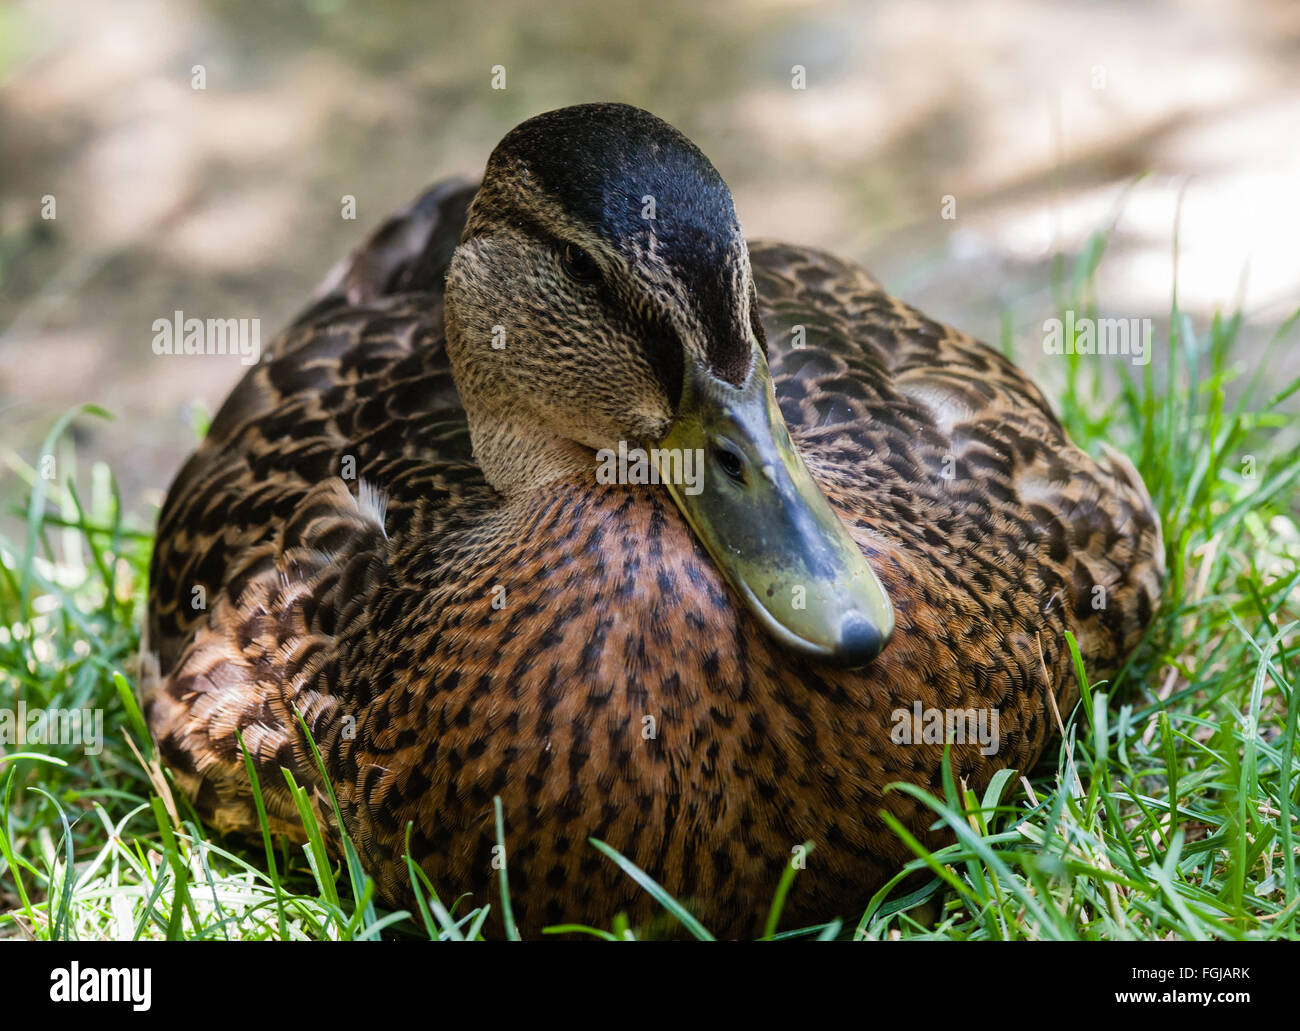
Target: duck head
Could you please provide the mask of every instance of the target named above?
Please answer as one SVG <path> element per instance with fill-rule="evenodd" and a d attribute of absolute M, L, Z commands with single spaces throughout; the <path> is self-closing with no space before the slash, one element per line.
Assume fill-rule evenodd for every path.
<path fill-rule="evenodd" d="M 585 470 L 594 483 L 608 456 L 639 448 L 655 466 L 661 486 L 669 492 L 687 523 L 739 597 L 776 640 L 816 660 L 849 667 L 866 665 L 885 647 L 895 623 L 887 594 L 796 451 L 774 397 L 747 250 L 727 186 L 707 158 L 684 135 L 645 111 L 624 105 L 594 104 L 559 109 L 530 119 L 509 132 L 492 154 L 448 273 L 445 296 L 448 354 L 470 424 L 475 456 L 490 483 L 505 496 L 546 490 L 549 481 Z"/>

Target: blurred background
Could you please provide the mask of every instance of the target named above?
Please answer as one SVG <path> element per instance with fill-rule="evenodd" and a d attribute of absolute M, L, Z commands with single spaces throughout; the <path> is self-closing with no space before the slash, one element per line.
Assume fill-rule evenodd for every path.
<path fill-rule="evenodd" d="M 1202 331 L 1216 310 L 1243 310 L 1246 367 L 1300 303 L 1300 9 L 1296 0 L 1065 2 L 922 0 L 864 3 L 571 0 L 544 5 L 518 0 L 472 4 L 418 0 L 29 0 L 0 6 L 0 500 L 10 506 L 58 414 L 86 401 L 108 408 L 115 420 L 79 419 L 75 433 L 80 463 L 108 462 L 122 485 L 123 504 L 146 523 L 203 421 L 244 371 L 237 358 L 155 356 L 151 348 L 155 318 L 260 318 L 265 347 L 333 264 L 389 212 L 439 176 L 478 173 L 493 144 L 516 122 L 548 108 L 604 98 L 648 107 L 696 140 L 731 185 L 746 233 L 817 245 L 860 261 L 892 290 L 934 317 L 1012 349 L 1049 391 L 1060 370 L 1042 355 L 1042 321 L 1054 314 L 1053 285 L 1098 232 L 1110 234 L 1095 293 L 1102 313 L 1168 323 L 1177 226 L 1179 305 Z M 1296 348 L 1272 358 L 1268 378 L 1280 384 L 1300 372 Z M 356 197 L 356 220 L 342 218 L 343 196 Z M 506 89 L 493 89 L 493 66 L 504 67 Z"/>

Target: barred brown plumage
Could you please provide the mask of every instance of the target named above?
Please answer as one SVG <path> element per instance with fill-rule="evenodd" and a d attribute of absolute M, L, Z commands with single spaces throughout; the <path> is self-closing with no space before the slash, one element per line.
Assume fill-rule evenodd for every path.
<path fill-rule="evenodd" d="M 1164 552 L 1151 502 L 1134 468 L 1118 453 L 1096 462 L 1072 445 L 1038 389 L 998 353 L 900 303 L 857 267 L 813 249 L 734 241 L 728 210 L 694 214 L 675 234 L 719 233 L 680 262 L 664 254 L 675 212 L 662 202 L 649 238 L 548 186 L 563 160 L 583 161 L 581 126 L 603 126 L 602 162 L 583 189 L 640 199 L 643 176 L 706 175 L 669 128 L 645 113 L 606 104 L 563 122 L 566 147 L 549 146 L 544 175 L 531 174 L 529 148 L 556 142 L 544 120 L 494 155 L 486 191 L 458 181 L 431 189 L 336 270 L 314 303 L 235 389 L 166 496 L 152 568 L 147 640 L 158 672 L 145 685 L 147 715 L 165 760 L 206 821 L 223 831 L 254 831 L 256 818 L 235 731 L 252 752 L 275 832 L 303 837 L 280 767 L 313 789 L 322 822 L 336 822 L 293 710 L 301 711 L 321 751 L 348 833 L 386 901 L 409 901 L 404 841 L 439 891 L 490 901 L 494 795 L 503 799 L 514 909 L 522 927 L 653 914 L 652 900 L 586 842 L 595 836 L 627 855 L 724 935 L 753 933 L 793 847 L 815 843 L 786 907 L 790 922 L 852 915 L 910 854 L 879 816 L 887 810 L 922 841 L 938 842 L 927 809 L 888 783 L 938 784 L 943 745 L 893 739 L 896 710 L 997 710 L 1001 741 L 988 753 L 975 741 L 952 747 L 953 770 L 978 792 L 1000 768 L 1028 769 L 1052 735 L 1049 694 L 1064 714 L 1078 695 L 1063 632 L 1074 631 L 1091 675 L 1112 673 L 1138 643 L 1159 599 Z M 656 441 L 672 416 L 682 363 L 735 379 L 749 360 L 725 334 L 748 326 L 754 303 L 779 406 L 795 446 L 891 599 L 897 629 L 866 669 L 840 669 L 784 648 L 753 615 L 662 487 L 596 483 L 591 450 L 611 429 Z M 605 280 L 568 285 L 546 256 L 549 237 L 576 237 Z M 502 315 L 494 290 L 511 301 L 505 357 L 489 354 L 483 333 Z M 696 290 L 711 260 L 724 283 Z"/>

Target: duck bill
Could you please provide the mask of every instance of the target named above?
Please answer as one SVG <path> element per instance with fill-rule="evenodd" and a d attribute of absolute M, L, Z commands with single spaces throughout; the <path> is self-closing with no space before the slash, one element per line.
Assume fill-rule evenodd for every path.
<path fill-rule="evenodd" d="M 663 481 L 690 527 L 739 596 L 772 636 L 788 647 L 821 662 L 852 668 L 868 664 L 888 642 L 894 627 L 894 611 L 885 590 L 796 451 L 776 403 L 766 360 L 758 348 L 749 377 L 738 389 L 687 364 L 677 416 L 653 454 Z M 689 478 L 682 475 L 684 468 L 695 471 Z"/>

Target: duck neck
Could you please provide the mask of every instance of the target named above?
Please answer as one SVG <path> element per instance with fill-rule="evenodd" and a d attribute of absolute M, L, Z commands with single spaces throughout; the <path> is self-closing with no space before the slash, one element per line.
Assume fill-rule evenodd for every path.
<path fill-rule="evenodd" d="M 449 273 L 444 308 L 446 349 L 456 387 L 469 425 L 473 455 L 489 484 L 509 500 L 536 498 L 537 492 L 562 479 L 595 482 L 595 458 L 588 448 L 546 426 L 537 404 L 502 372 L 502 361 L 492 352 L 473 342 L 490 339 L 489 327 L 495 322 L 473 303 L 463 307 L 455 302 L 457 296 L 475 297 L 475 286 L 462 284 L 455 260 Z"/>
<path fill-rule="evenodd" d="M 509 501 L 527 498 L 562 480 L 586 479 L 594 482 L 594 457 L 588 449 L 574 442 L 501 415 L 468 414 L 474 456 L 488 482 Z M 472 411 L 467 403 L 467 414 Z"/>

